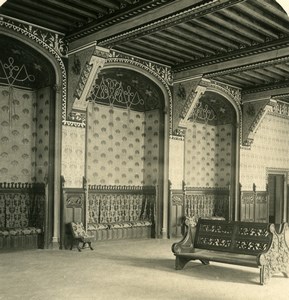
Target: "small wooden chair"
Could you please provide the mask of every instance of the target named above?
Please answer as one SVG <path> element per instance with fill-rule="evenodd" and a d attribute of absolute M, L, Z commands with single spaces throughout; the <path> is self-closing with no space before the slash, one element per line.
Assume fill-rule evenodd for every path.
<path fill-rule="evenodd" d="M 76 245 L 79 252 L 80 250 L 81 252 L 80 243 L 83 243 L 82 248 L 83 249 L 84 249 L 86 244 L 88 244 L 89 247 L 92 251 L 93 249 L 91 245 L 91 244 L 93 237 L 93 236 L 88 235 L 84 228 L 83 223 L 81 222 L 72 222 L 70 223 L 72 235 L 73 237 L 71 242 L 71 246 L 70 250 L 72 250 L 73 246 Z"/>

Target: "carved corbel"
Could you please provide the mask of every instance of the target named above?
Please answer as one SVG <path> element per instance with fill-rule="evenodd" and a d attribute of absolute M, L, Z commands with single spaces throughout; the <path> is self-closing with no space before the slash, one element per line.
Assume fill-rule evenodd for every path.
<path fill-rule="evenodd" d="M 82 111 L 86 110 L 87 104 L 88 104 L 86 99 L 95 79 L 97 79 L 98 73 L 105 63 L 105 62 L 109 55 L 109 50 L 96 46 L 89 62 L 87 62 L 82 72 L 81 76 L 74 94 L 75 99 L 72 108 L 75 110 Z"/>
<path fill-rule="evenodd" d="M 183 109 L 180 115 L 181 119 L 179 126 L 182 127 L 186 128 L 186 125 L 190 116 L 192 112 L 198 104 L 201 97 L 205 92 L 210 81 L 202 79 L 198 85 L 195 90 L 193 90 L 189 96 Z"/>
<path fill-rule="evenodd" d="M 251 126 L 250 125 L 249 133 L 247 138 L 244 142 L 245 145 L 251 146 L 252 142 L 253 143 L 255 135 L 257 132 L 263 120 L 267 113 L 272 112 L 274 108 L 276 105 L 277 101 L 273 99 L 270 99 L 268 103 L 265 106 L 265 107 L 260 110 Z"/>

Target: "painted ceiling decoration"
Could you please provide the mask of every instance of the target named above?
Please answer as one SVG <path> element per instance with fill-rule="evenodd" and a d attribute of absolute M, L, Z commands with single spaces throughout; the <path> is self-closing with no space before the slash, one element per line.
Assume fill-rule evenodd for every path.
<path fill-rule="evenodd" d="M 17 40 L 5 36 L 1 36 L 0 41 L 0 51 L 1 55 L 0 62 L 0 84 L 6 85 L 10 87 L 15 86 L 31 89 L 38 89 L 38 88 L 51 85 L 55 81 L 52 68 L 49 63 L 44 57 L 29 47 Z"/>
<path fill-rule="evenodd" d="M 214 125 L 235 124 L 236 118 L 236 114 L 233 107 L 228 100 L 227 100 L 222 96 L 218 94 L 211 92 L 206 92 L 200 99 L 198 103 L 192 112 L 188 120 L 192 122 L 204 123 L 205 124 Z"/>
<path fill-rule="evenodd" d="M 104 104 L 116 107 L 121 107 L 141 111 L 145 111 L 162 108 L 163 104 L 163 94 L 159 87 L 149 79 L 140 73 L 130 70 L 126 70 L 119 68 L 112 68 L 110 69 L 105 69 L 101 71 L 92 88 L 89 96 L 87 100 L 92 102 Z"/>

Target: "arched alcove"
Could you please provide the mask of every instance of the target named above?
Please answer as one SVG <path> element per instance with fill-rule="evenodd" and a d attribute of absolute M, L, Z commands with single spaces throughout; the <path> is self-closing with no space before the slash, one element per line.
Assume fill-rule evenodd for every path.
<path fill-rule="evenodd" d="M 13 213 L 10 217 L 10 225 L 6 222 L 5 226 L 15 227 L 36 226 L 41 228 L 44 233 L 44 244 L 46 248 L 51 241 L 52 235 L 53 196 L 55 156 L 55 89 L 56 76 L 54 68 L 48 59 L 35 49 L 11 35 L 0 35 L 0 50 L 1 54 L 0 65 L 0 80 L 1 138 L 1 152 L 0 182 L 4 182 L 18 188 L 15 193 L 25 194 L 20 187 L 32 187 L 35 192 L 31 197 L 27 197 L 27 201 L 14 202 Z M 48 183 L 48 194 L 46 199 L 44 191 L 34 188 Z"/>
<path fill-rule="evenodd" d="M 236 179 L 238 170 L 237 163 L 237 153 L 238 135 L 237 130 L 238 116 L 235 108 L 227 98 L 217 92 L 211 91 L 207 91 L 201 97 L 188 119 L 185 137 L 185 162 L 184 179 L 187 189 L 191 191 L 191 195 L 187 195 L 186 210 L 186 214 L 192 216 L 221 216 L 230 219 L 234 218 L 233 208 L 235 204 Z"/>
<path fill-rule="evenodd" d="M 88 124 L 88 174 L 87 178 L 89 184 L 124 185 L 156 185 L 159 181 L 159 175 L 160 149 L 160 138 L 163 134 L 162 114 L 163 102 L 163 95 L 158 86 L 141 74 L 134 71 L 117 68 L 111 68 L 101 71 L 93 87 L 88 99 L 93 104 L 89 107 Z"/>

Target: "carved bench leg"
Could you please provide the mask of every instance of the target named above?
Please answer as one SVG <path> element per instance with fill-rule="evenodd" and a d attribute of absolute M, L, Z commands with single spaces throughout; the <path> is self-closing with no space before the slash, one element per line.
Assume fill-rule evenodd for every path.
<path fill-rule="evenodd" d="M 268 283 L 269 280 L 271 276 L 270 268 L 267 266 L 263 266 L 265 265 L 261 266 L 260 271 L 260 284 L 263 285 L 267 283 Z"/>
<path fill-rule="evenodd" d="M 176 256 L 175 267 L 176 270 L 182 270 L 184 267 L 191 259 L 183 257 Z"/>
<path fill-rule="evenodd" d="M 203 265 L 209 265 L 210 263 L 210 261 L 208 260 L 199 260 L 201 261 Z"/>

